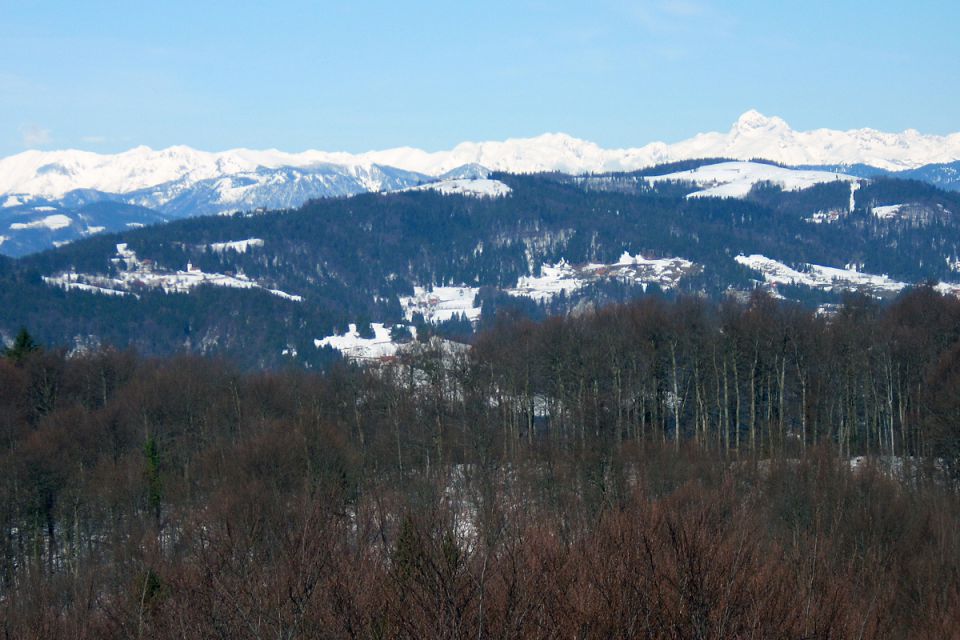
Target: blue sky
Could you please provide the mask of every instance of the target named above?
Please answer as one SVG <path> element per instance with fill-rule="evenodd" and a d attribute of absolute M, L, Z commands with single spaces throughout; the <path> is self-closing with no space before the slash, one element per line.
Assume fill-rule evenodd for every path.
<path fill-rule="evenodd" d="M 358 151 L 404 145 L 441 150 L 464 140 L 500 139 L 558 130 L 608 146 L 637 146 L 653 140 L 677 141 L 700 131 L 725 129 L 748 108 L 783 117 L 796 129 L 872 127 L 898 131 L 912 127 L 929 134 L 960 131 L 960 9 L 956 2 L 807 2 L 655 0 L 427 2 L 181 1 L 160 2 L 0 0 L 0 156 L 32 148 L 80 148 L 109 153 L 142 144 L 158 148 L 180 143 L 211 151 L 235 147 Z"/>

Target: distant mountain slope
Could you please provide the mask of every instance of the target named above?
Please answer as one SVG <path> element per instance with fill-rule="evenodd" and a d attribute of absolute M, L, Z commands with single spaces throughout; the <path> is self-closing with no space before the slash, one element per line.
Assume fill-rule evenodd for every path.
<path fill-rule="evenodd" d="M 356 324 L 357 339 L 375 339 L 388 328 L 402 340 L 412 334 L 470 335 L 473 322 L 486 326 L 501 310 L 539 317 L 657 293 L 702 295 L 714 298 L 748 295 L 756 287 L 811 305 L 838 302 L 847 290 L 888 298 L 918 282 L 960 283 L 960 195 L 919 182 L 885 178 L 855 182 L 829 174 L 806 188 L 791 179 L 808 174 L 766 164 L 738 163 L 749 179 L 736 198 L 686 196 L 707 187 L 679 178 L 649 182 L 644 178 L 691 169 L 687 164 L 654 168 L 640 176 L 630 173 L 595 176 L 490 174 L 487 178 L 451 178 L 436 185 L 491 181 L 504 186 L 491 192 L 422 189 L 314 200 L 298 209 L 227 216 L 197 217 L 87 237 L 56 249 L 0 263 L 0 336 L 9 337 L 23 324 L 47 342 L 82 346 L 102 342 L 134 346 L 147 353 L 196 352 L 226 354 L 252 366 L 277 365 L 290 359 L 304 366 L 319 366 L 331 356 L 328 337 L 342 335 Z M 721 163 L 710 163 L 698 176 L 726 176 Z M 851 184 L 859 185 L 851 209 Z"/>
<path fill-rule="evenodd" d="M 712 158 L 744 160 L 763 159 L 784 165 L 807 165 L 799 168 L 868 177 L 888 174 L 925 181 L 947 189 L 960 189 L 960 134 L 930 137 L 911 130 L 895 135 L 866 129 L 842 132 L 823 129 L 806 132 L 795 132 L 781 119 L 750 111 L 741 116 L 728 132 L 702 134 L 674 144 L 656 143 L 633 149 L 604 149 L 595 144 L 559 133 L 499 142 L 463 143 L 448 151 L 427 152 L 409 147 L 357 154 L 317 151 L 294 153 L 240 149 L 211 153 L 180 146 L 156 151 L 141 146 L 112 156 L 73 150 L 44 152 L 30 151 L 0 159 L 0 254 L 23 255 L 103 231 L 119 231 L 131 225 L 202 215 L 260 209 L 295 208 L 314 198 L 339 197 L 420 187 L 478 195 L 506 194 L 499 185 L 469 181 L 485 180 L 490 170 L 515 173 L 556 172 L 578 175 L 642 170 L 665 163 L 681 163 Z M 113 202 L 138 207 L 134 209 L 115 209 L 111 215 L 93 215 L 78 208 L 100 202 Z M 711 195 L 737 195 L 742 189 L 730 186 Z"/>
<path fill-rule="evenodd" d="M 842 172 L 864 178 L 889 177 L 922 181 L 945 190 L 960 191 L 960 161 L 945 163 L 933 163 L 914 168 L 897 171 L 891 171 L 863 164 L 847 165 L 840 164 L 825 166 L 813 165 L 796 167 L 800 169 L 822 170 Z"/>

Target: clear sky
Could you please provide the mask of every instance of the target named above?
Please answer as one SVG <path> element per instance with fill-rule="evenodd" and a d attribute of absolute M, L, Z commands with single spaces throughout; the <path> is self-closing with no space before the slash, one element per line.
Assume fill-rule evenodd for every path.
<path fill-rule="evenodd" d="M 740 113 L 750 108 L 782 117 L 796 129 L 872 127 L 893 132 L 912 127 L 929 134 L 960 131 L 960 4 L 943 0 L 801 2 L 676 0 L 508 1 L 221 1 L 0 0 L 0 156 L 32 148 L 78 148 L 110 153 L 141 144 L 159 148 L 180 143 L 211 151 L 236 147 L 359 151 L 405 145 L 436 150 L 467 140 L 502 139 L 559 130 L 609 147 L 636 146 L 655 140 L 676 141 L 700 131 L 727 129 Z"/>

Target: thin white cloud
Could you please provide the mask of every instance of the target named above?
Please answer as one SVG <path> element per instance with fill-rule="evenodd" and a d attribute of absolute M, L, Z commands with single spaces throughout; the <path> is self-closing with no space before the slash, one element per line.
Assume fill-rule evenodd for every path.
<path fill-rule="evenodd" d="M 93 144 L 97 145 L 106 143 L 108 139 L 104 136 L 98 135 L 89 135 L 81 137 L 81 141 L 88 144 Z"/>
<path fill-rule="evenodd" d="M 23 145 L 29 148 L 34 148 L 49 144 L 52 140 L 52 131 L 35 124 L 31 124 L 21 127 L 20 132 L 22 137 Z"/>

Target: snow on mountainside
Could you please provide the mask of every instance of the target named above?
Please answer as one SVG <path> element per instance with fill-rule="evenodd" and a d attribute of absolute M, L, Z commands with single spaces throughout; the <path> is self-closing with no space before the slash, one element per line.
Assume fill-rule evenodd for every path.
<path fill-rule="evenodd" d="M 689 182 L 705 188 L 690 194 L 686 197 L 724 197 L 741 198 L 746 196 L 755 184 L 762 182 L 771 182 L 788 191 L 805 189 L 820 183 L 842 180 L 854 183 L 860 179 L 845 174 L 822 171 L 788 169 L 772 165 L 752 162 L 726 162 L 701 166 L 695 169 L 657 176 L 649 176 L 644 179 L 650 183 L 665 181 Z"/>
<path fill-rule="evenodd" d="M 437 191 L 444 195 L 462 195 L 476 197 L 501 197 L 507 195 L 511 192 L 510 187 L 501 181 L 488 179 L 446 179 L 408 188 L 404 191 L 417 191 L 430 190 Z"/>
<path fill-rule="evenodd" d="M 28 151 L 0 160 L 0 194 L 20 194 L 56 198 L 76 189 L 91 189 L 111 193 L 128 193 L 168 183 L 191 184 L 224 177 L 280 168 L 314 168 L 324 165 L 338 165 L 356 172 L 369 171 L 375 164 L 438 177 L 465 165 L 479 165 L 488 169 L 515 172 L 556 171 L 575 173 L 633 170 L 682 159 L 717 157 L 740 159 L 762 158 L 792 165 L 863 164 L 889 170 L 910 169 L 933 163 L 947 163 L 960 160 L 960 132 L 946 136 L 924 135 L 912 129 L 901 133 L 884 133 L 872 129 L 795 131 L 781 119 L 749 110 L 726 132 L 704 133 L 674 144 L 654 142 L 638 148 L 604 149 L 595 144 L 556 132 L 531 138 L 489 142 L 464 142 L 447 151 L 429 152 L 413 148 L 400 148 L 356 154 L 310 150 L 299 153 L 240 149 L 211 153 L 180 146 L 159 150 L 139 147 L 111 156 L 82 151 Z"/>
<path fill-rule="evenodd" d="M 772 285 L 799 285 L 829 291 L 836 289 L 843 290 L 858 290 L 875 295 L 891 295 L 899 292 L 906 287 L 906 283 L 894 280 L 884 275 L 870 274 L 847 268 L 842 269 L 812 264 L 803 265 L 803 270 L 796 270 L 781 262 L 758 254 L 748 256 L 740 255 L 735 258 L 736 262 L 762 274 L 765 283 Z"/>
<path fill-rule="evenodd" d="M 6 239 L 0 246 L 0 253 L 16 257 L 60 245 L 88 235 L 188 217 L 246 211 L 297 208 L 312 199 L 409 190 L 432 190 L 447 196 L 498 197 L 510 194 L 509 186 L 490 177 L 492 170 L 519 173 L 549 171 L 577 174 L 639 170 L 668 162 L 704 158 L 730 158 L 743 162 L 725 163 L 656 179 L 693 180 L 705 188 L 695 196 L 741 197 L 756 181 L 769 180 L 792 190 L 833 179 L 851 180 L 851 190 L 857 187 L 851 176 L 867 177 L 897 170 L 896 176 L 913 177 L 950 189 L 960 188 L 960 135 L 926 136 L 911 130 L 896 135 L 865 129 L 842 132 L 823 129 L 806 132 L 793 131 L 782 119 L 748 111 L 725 133 L 707 133 L 673 144 L 658 142 L 634 149 L 604 149 L 595 144 L 559 133 L 493 142 L 466 142 L 446 151 L 428 152 L 410 147 L 356 154 L 318 151 L 294 153 L 240 149 L 211 153 L 180 146 L 159 150 L 139 147 L 110 156 L 83 151 L 29 151 L 0 159 L 0 230 Z M 789 169 L 744 162 L 758 157 L 798 167 Z"/>
<path fill-rule="evenodd" d="M 111 261 L 117 267 L 118 273 L 114 275 L 77 273 L 72 271 L 42 277 L 47 284 L 67 290 L 78 290 L 116 296 L 136 295 L 136 291 L 147 289 L 160 289 L 167 293 L 184 293 L 202 285 L 247 289 L 262 289 L 278 297 L 295 302 L 302 302 L 301 296 L 270 288 L 247 277 L 242 272 L 234 274 L 206 273 L 189 263 L 184 270 L 166 269 L 148 260 L 140 260 L 135 252 L 125 243 L 116 244 L 117 254 Z M 235 251 L 237 243 L 224 243 L 234 245 Z M 241 242 L 250 243 L 253 239 Z"/>
<path fill-rule="evenodd" d="M 542 264 L 540 276 L 520 276 L 516 287 L 506 291 L 510 296 L 527 297 L 539 302 L 549 301 L 562 293 L 568 296 L 590 284 L 609 279 L 640 285 L 646 290 L 648 284 L 656 284 L 664 289 L 671 289 L 677 286 L 681 278 L 696 272 L 702 268 L 690 261 L 679 257 L 661 258 L 649 258 L 624 252 L 616 263 L 610 264 L 589 263 L 581 265 L 572 265 L 564 259 L 553 265 Z"/>

